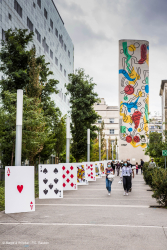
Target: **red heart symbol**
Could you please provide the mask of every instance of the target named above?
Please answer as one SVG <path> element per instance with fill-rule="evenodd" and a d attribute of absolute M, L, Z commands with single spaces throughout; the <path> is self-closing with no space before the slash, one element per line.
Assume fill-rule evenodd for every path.
<path fill-rule="evenodd" d="M 17 190 L 21 193 L 23 189 L 23 185 L 17 185 Z"/>

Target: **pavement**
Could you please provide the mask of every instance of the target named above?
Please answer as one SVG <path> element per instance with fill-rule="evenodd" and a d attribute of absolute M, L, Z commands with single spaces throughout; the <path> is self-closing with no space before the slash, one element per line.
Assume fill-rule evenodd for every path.
<path fill-rule="evenodd" d="M 4 211 L 0 212 L 0 249 L 18 250 L 22 249 L 57 250 L 86 250 L 113 250 L 167 250 L 167 209 L 157 208 L 150 208 L 151 205 L 156 206 L 156 201 L 151 197 L 152 193 L 144 182 L 143 177 L 140 173 L 133 180 L 133 188 L 129 196 L 123 196 L 123 185 L 118 183 L 120 177 L 116 177 L 112 185 L 111 196 L 108 196 L 105 186 L 105 176 L 99 179 L 95 182 L 91 182 L 86 186 L 79 186 L 77 191 L 64 191 L 64 199 L 36 199 L 36 211 L 28 213 L 9 214 L 5 214 Z"/>

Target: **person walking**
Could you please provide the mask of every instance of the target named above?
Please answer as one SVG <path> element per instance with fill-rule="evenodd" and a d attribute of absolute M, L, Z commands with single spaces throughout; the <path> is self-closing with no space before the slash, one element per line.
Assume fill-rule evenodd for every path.
<path fill-rule="evenodd" d="M 142 169 L 144 165 L 144 162 L 141 158 L 141 173 L 142 175 L 143 171 Z"/>
<path fill-rule="evenodd" d="M 139 165 L 138 167 L 138 162 L 136 162 L 136 175 L 138 175 L 138 171 Z"/>
<path fill-rule="evenodd" d="M 156 167 L 156 165 L 154 161 L 153 162 L 153 158 L 151 158 L 151 162 L 150 160 L 148 167 L 154 167 L 152 168 Z"/>
<path fill-rule="evenodd" d="M 121 165 L 119 161 L 116 166 L 117 174 L 118 177 L 119 175 L 119 173 Z"/>
<path fill-rule="evenodd" d="M 122 169 L 123 185 L 124 191 L 124 195 L 128 195 L 129 190 L 131 187 L 131 175 L 132 171 L 131 167 L 127 165 L 127 160 L 126 162 L 125 160 L 124 165 Z"/>
<path fill-rule="evenodd" d="M 111 187 L 112 181 L 109 180 L 107 176 L 112 172 L 113 172 L 113 168 L 111 166 L 110 162 L 107 163 L 107 168 L 105 169 L 106 179 L 106 188 L 108 192 L 108 195 L 112 194 L 111 193 Z"/>

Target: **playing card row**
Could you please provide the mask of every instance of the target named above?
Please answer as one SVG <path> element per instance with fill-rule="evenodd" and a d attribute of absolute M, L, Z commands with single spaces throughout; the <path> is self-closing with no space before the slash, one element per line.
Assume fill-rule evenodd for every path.
<path fill-rule="evenodd" d="M 104 162 L 87 162 L 83 163 L 72 163 L 50 164 L 40 164 L 38 168 L 39 188 L 39 199 L 63 198 L 63 190 L 77 190 L 77 185 L 87 185 L 89 181 L 96 181 L 96 178 L 100 178 L 104 173 L 106 167 Z M 34 181 L 34 166 L 13 166 L 11 167 L 5 167 L 5 213 L 11 213 L 28 212 L 35 211 L 35 204 Z"/>

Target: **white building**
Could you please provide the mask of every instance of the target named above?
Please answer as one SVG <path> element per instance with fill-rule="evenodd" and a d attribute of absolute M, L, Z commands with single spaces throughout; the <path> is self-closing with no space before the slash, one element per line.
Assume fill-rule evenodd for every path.
<path fill-rule="evenodd" d="M 167 80 L 163 80 L 161 81 L 160 92 L 161 100 L 162 116 L 162 124 L 163 130 L 167 130 Z"/>
<path fill-rule="evenodd" d="M 119 130 L 119 110 L 118 106 L 108 106 L 106 103 L 104 98 L 101 98 L 101 102 L 94 105 L 94 109 L 101 117 L 96 124 L 98 126 L 100 126 L 101 122 L 104 121 L 104 127 L 105 139 L 110 139 L 111 141 L 115 141 L 116 137 L 118 140 Z"/>
<path fill-rule="evenodd" d="M 149 121 L 149 132 L 156 132 L 161 133 L 163 132 L 162 125 L 162 116 L 152 116 Z"/>
<path fill-rule="evenodd" d="M 33 43 L 36 48 L 37 56 L 41 55 L 45 55 L 45 60 L 50 63 L 50 70 L 54 73 L 51 77 L 59 81 L 58 88 L 60 93 L 51 97 L 60 109 L 63 115 L 66 114 L 69 109 L 69 96 L 65 96 L 66 90 L 65 85 L 68 81 L 68 74 L 73 73 L 74 69 L 74 46 L 70 37 L 65 28 L 64 23 L 57 9 L 53 0 L 0 0 L 0 40 L 5 38 L 5 31 L 9 29 L 9 28 L 13 29 L 17 28 L 24 29 L 28 29 L 34 32 L 34 38 Z M 2 77 L 1 73 L 0 77 Z"/>

